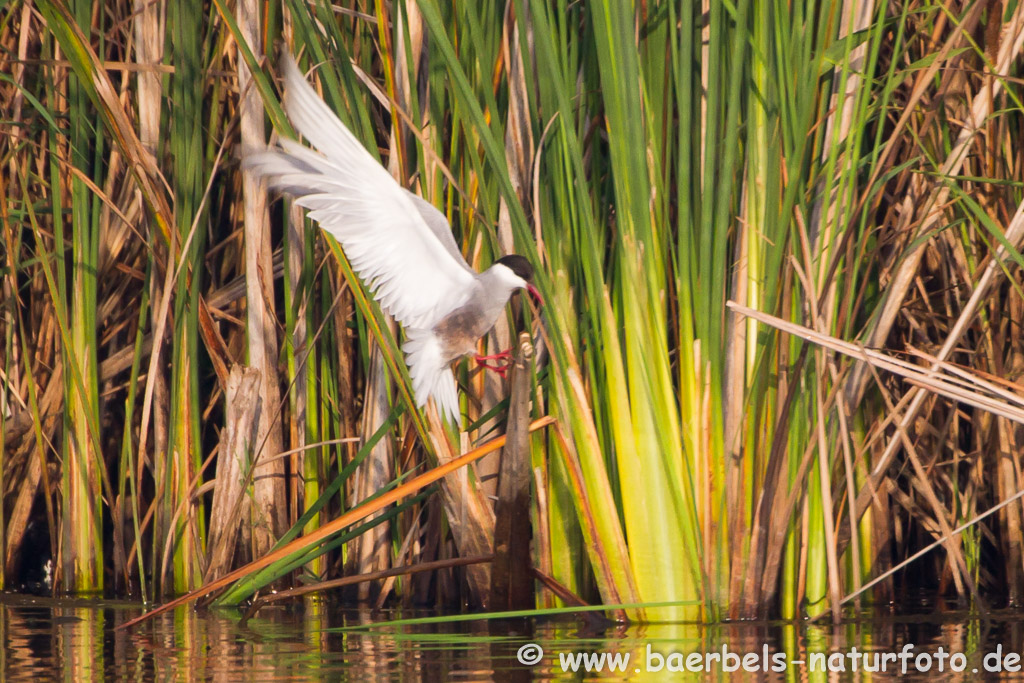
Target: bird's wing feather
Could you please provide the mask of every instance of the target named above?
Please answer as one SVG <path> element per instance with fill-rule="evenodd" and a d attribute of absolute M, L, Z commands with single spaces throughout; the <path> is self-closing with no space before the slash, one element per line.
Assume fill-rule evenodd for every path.
<path fill-rule="evenodd" d="M 461 419 L 456 382 L 449 363 L 443 358 L 439 341 L 433 331 L 411 328 L 406 330 L 408 339 L 402 348 L 405 353 L 418 406 L 422 407 L 426 402 L 428 396 L 433 396 L 442 418 L 446 417 L 457 426 L 461 427 Z"/>
<path fill-rule="evenodd" d="M 426 200 L 411 192 L 405 191 L 427 225 L 442 244 L 457 261 L 464 265 L 465 269 L 470 269 L 461 252 L 452 234 L 451 228 L 443 213 Z"/>
<path fill-rule="evenodd" d="M 271 185 L 297 196 L 296 203 L 308 209 L 311 218 L 338 240 L 351 264 L 386 311 L 406 327 L 429 328 L 467 299 L 476 275 L 460 255 L 445 221 L 447 240 L 439 237 L 439 226 L 431 225 L 441 213 L 425 221 L 424 211 L 359 142 L 317 95 L 288 55 L 282 62 L 286 88 L 285 109 L 300 133 L 318 149 L 319 153 L 290 140 L 281 139 L 281 150 L 252 154 L 245 164 L 269 179 Z"/>

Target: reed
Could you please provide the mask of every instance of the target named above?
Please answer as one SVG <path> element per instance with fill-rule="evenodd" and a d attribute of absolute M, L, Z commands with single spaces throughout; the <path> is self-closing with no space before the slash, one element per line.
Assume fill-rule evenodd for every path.
<path fill-rule="evenodd" d="M 517 328 L 534 332 L 539 359 L 530 389 L 533 418 L 551 416 L 558 428 L 530 437 L 535 562 L 546 576 L 585 600 L 620 606 L 633 619 L 674 620 L 840 615 L 845 600 L 888 600 L 897 588 L 928 578 L 946 595 L 1018 603 L 1024 594 L 1021 505 L 1008 500 L 1020 490 L 1021 269 L 1021 102 L 1016 79 L 1024 37 L 1024 9 L 967 0 L 648 3 L 517 0 L 492 5 L 431 0 L 257 3 L 114 2 L 99 10 L 80 0 L 13 1 L 0 9 L 0 230 L 0 374 L 3 586 L 22 586 L 30 557 L 52 554 L 60 589 L 162 595 L 200 589 L 205 576 L 219 576 L 357 509 L 494 436 L 508 418 L 503 386 L 458 366 L 469 430 L 459 435 L 416 409 L 396 330 L 354 275 L 341 250 L 285 200 L 268 197 L 237 161 L 275 136 L 293 136 L 276 91 L 274 44 L 296 55 L 324 99 L 396 178 L 445 212 L 470 264 L 481 268 L 511 249 L 533 260 L 545 304 L 539 318 L 515 306 L 486 346 L 502 344 Z M 342 572 L 379 572 L 378 599 L 446 604 L 487 595 L 487 563 L 455 569 L 457 557 L 488 557 L 493 519 L 484 460 L 423 493 L 242 579 L 222 599 L 236 603 L 270 582 L 328 581 Z M 254 438 L 224 402 L 235 363 L 260 371 Z M 869 583 L 933 543 L 940 547 L 878 584 Z M 564 598 L 537 584 L 538 605 L 555 606 Z M 48 542 L 27 541 L 29 525 L 47 528 Z M 390 572 L 420 564 L 448 568 L 436 573 Z"/>

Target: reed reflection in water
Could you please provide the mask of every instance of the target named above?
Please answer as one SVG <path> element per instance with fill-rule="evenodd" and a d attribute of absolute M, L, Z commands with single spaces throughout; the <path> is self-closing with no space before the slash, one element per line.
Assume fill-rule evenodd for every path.
<path fill-rule="evenodd" d="M 1004 664 L 1013 665 L 1012 655 L 1024 654 L 1024 622 L 1016 611 L 999 611 L 987 622 L 960 611 L 901 618 L 871 612 L 841 625 L 774 622 L 724 624 L 712 626 L 685 624 L 607 625 L 570 618 L 559 619 L 443 622 L 380 625 L 392 619 L 424 616 L 343 609 L 316 597 L 294 607 L 265 609 L 246 622 L 237 612 L 181 609 L 129 631 L 114 631 L 115 626 L 139 614 L 142 607 L 133 603 L 0 595 L 0 680 L 180 680 L 185 681 L 290 680 L 430 681 L 445 680 L 587 680 L 607 677 L 656 680 L 717 680 L 860 681 L 896 677 L 893 663 L 885 674 L 863 672 L 863 657 L 854 672 L 849 652 L 868 653 L 868 663 L 913 644 L 913 655 L 947 653 L 942 673 L 934 656 L 930 672 L 917 672 L 911 659 L 909 680 L 976 680 L 999 647 Z M 715 660 L 711 671 L 682 673 L 667 670 L 693 654 L 721 653 L 724 649 L 738 655 L 784 654 L 787 671 L 722 671 L 722 659 Z M 629 656 L 626 672 L 587 673 L 582 658 L 576 672 L 564 668 L 576 655 Z M 808 665 L 817 653 L 834 665 L 842 660 L 845 671 L 812 672 Z M 527 643 L 544 650 L 537 663 L 525 667 L 516 657 Z M 959 673 L 950 671 L 950 654 L 961 653 L 967 669 Z M 1021 673 L 1003 672 L 1002 676 L 1024 678 Z"/>

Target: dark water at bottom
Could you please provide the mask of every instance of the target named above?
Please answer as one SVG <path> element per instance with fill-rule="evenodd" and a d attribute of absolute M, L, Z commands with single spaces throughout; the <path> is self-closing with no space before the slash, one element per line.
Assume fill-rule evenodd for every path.
<path fill-rule="evenodd" d="M 1024 612 L 1002 610 L 985 619 L 963 612 L 898 617 L 879 612 L 835 626 L 828 623 L 751 622 L 706 626 L 690 624 L 596 625 L 574 617 L 386 625 L 380 622 L 423 615 L 352 611 L 316 599 L 290 608 L 265 608 L 247 622 L 234 612 L 181 609 L 127 631 L 113 628 L 143 611 L 138 604 L 0 595 L 0 680 L 208 680 L 215 681 L 398 680 L 427 681 L 606 680 L 732 680 L 853 681 L 901 678 L 912 680 L 976 680 L 980 677 L 1024 678 Z"/>

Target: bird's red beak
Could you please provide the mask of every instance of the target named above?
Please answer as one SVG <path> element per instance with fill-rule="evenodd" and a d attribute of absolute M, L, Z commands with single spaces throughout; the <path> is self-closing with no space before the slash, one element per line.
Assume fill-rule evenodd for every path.
<path fill-rule="evenodd" d="M 528 292 L 534 299 L 539 306 L 543 306 L 543 300 L 538 289 L 531 283 L 527 283 L 526 286 Z"/>

